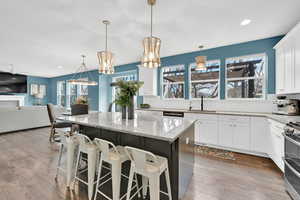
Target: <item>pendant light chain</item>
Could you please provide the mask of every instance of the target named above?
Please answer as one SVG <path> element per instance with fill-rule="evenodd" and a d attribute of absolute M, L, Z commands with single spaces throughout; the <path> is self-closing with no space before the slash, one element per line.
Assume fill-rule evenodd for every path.
<path fill-rule="evenodd" d="M 105 26 L 106 24 L 106 44 L 105 49 L 107 52 L 107 45 L 108 47 L 107 43 L 108 39 L 107 33 L 108 35 L 108 29 L 107 31 L 108 27 L 108 24 L 106 22 Z"/>
<path fill-rule="evenodd" d="M 151 5 L 151 39 L 153 35 L 153 5 Z"/>

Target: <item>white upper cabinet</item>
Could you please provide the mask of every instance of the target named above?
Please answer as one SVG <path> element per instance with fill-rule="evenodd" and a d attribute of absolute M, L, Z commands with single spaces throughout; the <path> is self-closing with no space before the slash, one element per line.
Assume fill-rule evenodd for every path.
<path fill-rule="evenodd" d="M 139 80 L 144 82 L 144 85 L 140 88 L 139 93 L 140 96 L 157 96 L 157 69 L 151 69 L 139 66 Z"/>
<path fill-rule="evenodd" d="M 277 94 L 281 94 L 285 92 L 285 63 L 284 51 L 283 49 L 279 49 L 277 50 L 276 51 L 276 92 Z"/>
<path fill-rule="evenodd" d="M 298 28 L 295 33 L 297 36 L 296 35 L 294 44 L 295 52 L 294 50 L 295 62 L 295 66 L 294 70 L 295 70 L 293 75 L 294 85 L 294 90 L 298 93 L 300 93 L 300 28 Z"/>
<path fill-rule="evenodd" d="M 300 93 L 300 82 L 299 77 L 300 79 L 300 23 L 291 31 L 274 47 L 276 51 L 276 94 L 289 94 Z"/>

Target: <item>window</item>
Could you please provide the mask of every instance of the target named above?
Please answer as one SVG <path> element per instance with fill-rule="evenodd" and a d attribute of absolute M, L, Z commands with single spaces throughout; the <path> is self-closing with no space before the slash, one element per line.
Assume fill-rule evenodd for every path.
<path fill-rule="evenodd" d="M 168 99 L 179 99 L 184 98 L 184 82 L 185 70 L 184 65 L 178 65 L 174 66 L 166 67 L 162 68 L 162 97 Z"/>
<path fill-rule="evenodd" d="M 88 86 L 86 85 L 78 85 L 77 88 L 78 92 L 77 90 L 77 94 L 78 98 L 80 96 L 86 97 L 84 98 L 88 99 Z"/>
<path fill-rule="evenodd" d="M 260 54 L 258 55 L 252 55 L 235 58 L 231 58 L 226 60 L 226 98 L 255 99 L 261 99 L 265 98 L 265 78 L 266 54 Z"/>
<path fill-rule="evenodd" d="M 213 60 L 211 61 L 207 61 L 206 64 L 206 70 L 197 70 L 196 68 L 196 64 L 194 63 L 190 65 L 190 94 L 191 98 L 199 98 L 203 96 L 207 98 L 218 98 L 219 96 L 219 85 L 220 65 L 220 60 Z"/>
<path fill-rule="evenodd" d="M 58 82 L 57 83 L 57 105 L 64 106 L 66 106 L 66 82 L 64 81 L 60 81 Z"/>
<path fill-rule="evenodd" d="M 66 104 L 69 109 L 71 105 L 74 104 L 79 96 L 83 96 L 87 98 L 88 98 L 88 86 L 84 85 L 79 85 L 67 83 L 67 99 L 66 97 L 67 102 Z M 84 79 L 82 80 L 86 80 L 88 79 Z"/>

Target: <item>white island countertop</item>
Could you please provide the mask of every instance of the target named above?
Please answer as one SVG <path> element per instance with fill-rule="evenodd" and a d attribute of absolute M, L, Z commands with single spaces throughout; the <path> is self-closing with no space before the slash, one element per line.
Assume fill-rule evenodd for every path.
<path fill-rule="evenodd" d="M 127 133 L 129 134 L 146 137 L 163 140 L 171 142 L 175 141 L 183 133 L 189 128 L 194 125 L 195 120 L 190 120 L 182 118 L 167 117 L 150 115 L 146 113 L 135 113 L 135 119 L 131 120 L 126 120 L 121 118 L 121 113 L 114 112 L 114 113 L 107 112 L 105 113 L 96 112 L 85 115 L 71 116 L 61 116 L 57 119 L 69 122 L 81 125 L 98 128 L 101 128 L 114 131 Z"/>

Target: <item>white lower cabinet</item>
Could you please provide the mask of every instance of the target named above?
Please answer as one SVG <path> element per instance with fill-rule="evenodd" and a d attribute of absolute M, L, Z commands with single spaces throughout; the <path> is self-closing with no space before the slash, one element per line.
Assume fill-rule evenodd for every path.
<path fill-rule="evenodd" d="M 250 118 L 248 117 L 242 117 L 234 116 L 229 118 L 220 116 L 219 131 L 220 129 L 219 136 L 219 145 L 230 148 L 238 149 L 243 150 L 250 150 Z"/>
<path fill-rule="evenodd" d="M 234 133 L 233 126 L 231 122 L 220 121 L 219 126 L 219 145 L 226 147 L 232 147 L 233 145 L 233 137 Z"/>
<path fill-rule="evenodd" d="M 233 125 L 234 129 L 233 142 L 233 148 L 237 149 L 246 150 L 250 150 L 250 123 L 237 123 Z"/>
<path fill-rule="evenodd" d="M 269 154 L 270 158 L 274 161 L 281 170 L 284 171 L 284 162 L 282 158 L 284 157 L 284 138 L 282 134 L 284 131 L 284 126 L 286 125 L 277 122 L 273 120 L 268 120 L 269 124 L 270 131 L 269 138 L 270 150 Z"/>
<path fill-rule="evenodd" d="M 185 119 L 197 120 L 195 123 L 195 142 L 199 144 L 207 144 L 218 145 L 219 130 L 218 129 L 218 117 L 217 115 L 199 114 L 190 113 L 186 113 L 185 115 Z"/>
<path fill-rule="evenodd" d="M 195 140 L 196 144 L 205 144 L 220 148 L 229 149 L 234 151 L 246 153 L 263 156 L 269 156 L 283 172 L 284 169 L 284 163 L 282 159 L 284 155 L 284 138 L 282 134 L 285 125 L 276 121 L 262 117 L 250 117 L 226 115 L 198 114 L 192 113 L 185 113 L 184 119 L 196 120 L 195 125 Z M 144 111 L 152 115 L 162 116 L 162 112 L 150 111 Z M 138 112 L 144 112 L 143 110 Z"/>
<path fill-rule="evenodd" d="M 216 121 L 203 120 L 199 120 L 197 123 L 198 135 L 196 138 L 196 142 L 201 143 L 211 144 L 216 145 L 218 144 L 218 122 Z"/>
<path fill-rule="evenodd" d="M 267 119 L 264 117 L 251 117 L 251 143 L 250 150 L 256 152 L 267 154 L 269 154 L 270 150 L 270 145 L 268 144 L 269 138 L 269 128 Z"/>

